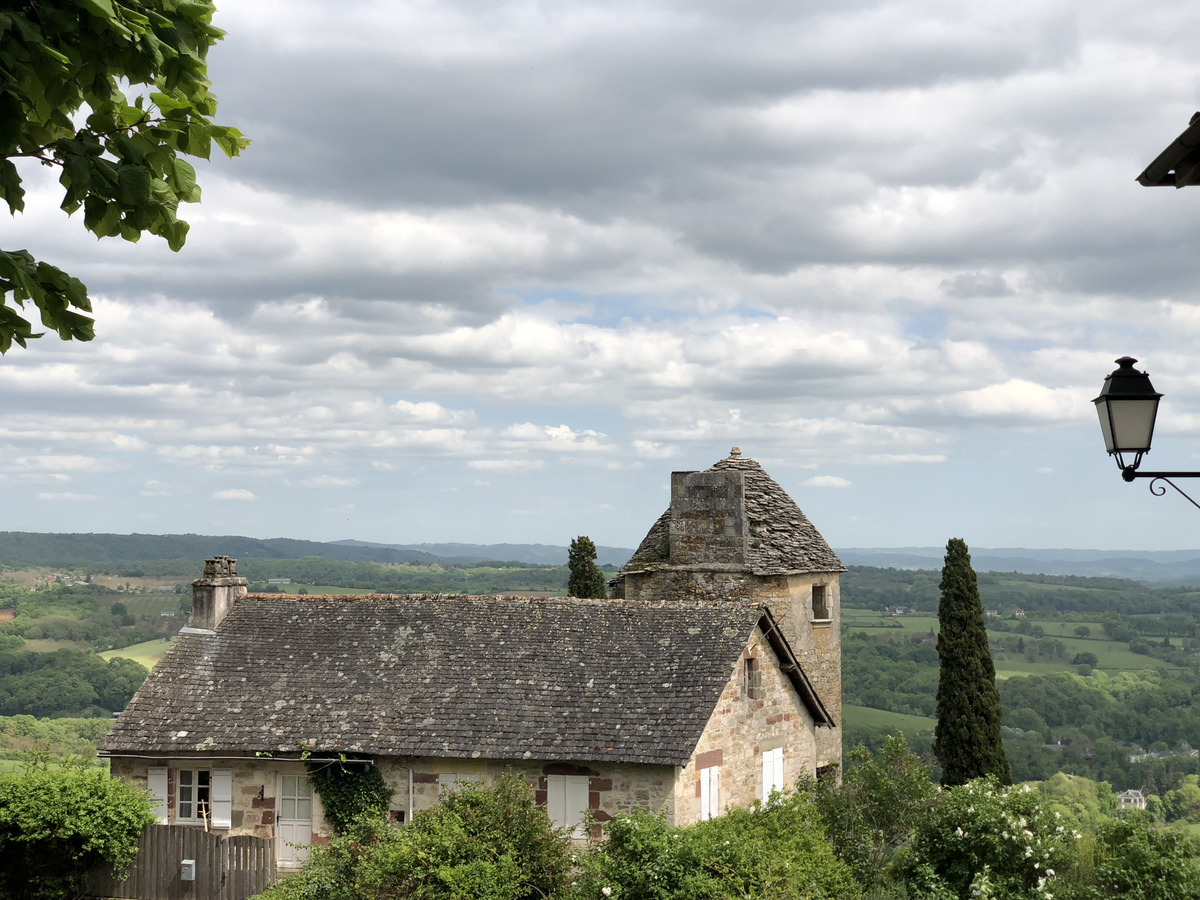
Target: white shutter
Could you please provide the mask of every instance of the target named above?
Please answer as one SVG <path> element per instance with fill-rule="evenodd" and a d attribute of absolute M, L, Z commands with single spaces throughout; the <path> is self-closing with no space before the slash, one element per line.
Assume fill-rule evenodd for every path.
<path fill-rule="evenodd" d="M 547 775 L 547 813 L 555 827 L 568 829 L 574 838 L 586 838 L 586 833 L 581 825 L 589 805 L 589 777 L 585 775 Z"/>
<path fill-rule="evenodd" d="M 212 827 L 224 829 L 232 827 L 232 769 L 213 769 L 211 775 Z"/>
<path fill-rule="evenodd" d="M 700 786 L 701 790 L 700 805 L 700 820 L 707 820 L 719 815 L 719 767 L 714 766 L 700 770 Z"/>
<path fill-rule="evenodd" d="M 587 836 L 586 831 L 583 826 L 583 820 L 589 806 L 589 776 L 583 776 L 566 776 L 566 790 L 565 823 L 567 827 L 572 829 L 572 837 L 583 839 Z"/>
<path fill-rule="evenodd" d="M 783 748 L 777 748 L 763 752 L 762 757 L 762 799 L 764 803 L 769 800 L 772 791 L 782 790 L 784 785 L 783 774 Z"/>
<path fill-rule="evenodd" d="M 147 771 L 147 789 L 153 813 L 157 819 L 158 824 L 168 824 L 168 767 L 149 767 Z"/>

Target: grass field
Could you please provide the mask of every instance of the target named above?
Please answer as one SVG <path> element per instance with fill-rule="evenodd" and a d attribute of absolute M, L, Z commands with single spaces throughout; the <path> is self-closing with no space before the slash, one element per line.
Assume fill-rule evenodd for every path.
<path fill-rule="evenodd" d="M 1130 651 L 1127 644 L 1103 639 L 1103 629 L 1100 623 L 1052 620 L 1040 620 L 1031 616 L 1030 623 L 1041 626 L 1045 633 L 1044 638 L 1061 642 L 1067 650 L 1067 660 L 1050 662 L 1027 662 L 1023 657 L 996 655 L 995 660 L 998 677 L 1003 678 L 1022 675 L 1072 671 L 1069 659 L 1082 652 L 1093 652 L 1098 658 L 1097 668 L 1107 672 L 1134 671 L 1159 668 L 1176 669 L 1172 664 Z M 843 629 L 850 632 L 862 630 L 873 636 L 891 635 L 899 637 L 938 631 L 938 617 L 929 615 L 912 615 L 884 617 L 874 610 L 847 608 L 843 610 Z M 1073 631 L 1086 624 L 1097 637 L 1079 638 Z M 989 630 L 989 637 L 994 641 L 1006 636 L 1016 637 L 1016 633 Z M 1027 644 L 1039 639 L 1024 635 Z"/>
<path fill-rule="evenodd" d="M 106 660 L 119 657 L 132 659 L 151 669 L 170 645 L 170 641 L 166 639 L 160 639 L 140 643 L 116 650 L 107 651 L 99 655 Z"/>
<path fill-rule="evenodd" d="M 895 730 L 901 730 L 908 734 L 934 729 L 935 722 L 933 718 L 909 715 L 859 706 L 848 705 L 843 707 L 844 724 L 848 726 L 882 726 Z"/>

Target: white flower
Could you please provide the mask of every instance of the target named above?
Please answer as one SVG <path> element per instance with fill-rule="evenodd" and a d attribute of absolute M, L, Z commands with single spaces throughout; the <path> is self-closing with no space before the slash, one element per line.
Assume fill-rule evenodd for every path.
<path fill-rule="evenodd" d="M 975 810 L 973 806 L 969 806 L 967 810 L 968 815 L 969 814 L 974 814 Z"/>
<path fill-rule="evenodd" d="M 601 889 L 601 893 L 606 897 L 611 896 L 612 892 L 612 887 L 606 886 Z"/>
<path fill-rule="evenodd" d="M 955 835 L 960 838 L 964 836 L 964 833 L 961 827 L 957 827 L 956 830 Z"/>
<path fill-rule="evenodd" d="M 1055 873 L 1053 869 L 1049 869 L 1045 870 L 1047 875 L 1052 877 Z"/>

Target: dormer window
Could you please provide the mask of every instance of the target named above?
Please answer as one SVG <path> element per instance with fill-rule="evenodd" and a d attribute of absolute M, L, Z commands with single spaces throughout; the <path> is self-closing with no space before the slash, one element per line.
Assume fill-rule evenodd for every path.
<path fill-rule="evenodd" d="M 815 621 L 829 620 L 831 618 L 828 605 L 827 594 L 825 585 L 814 585 L 811 587 L 812 609 L 812 614 Z"/>

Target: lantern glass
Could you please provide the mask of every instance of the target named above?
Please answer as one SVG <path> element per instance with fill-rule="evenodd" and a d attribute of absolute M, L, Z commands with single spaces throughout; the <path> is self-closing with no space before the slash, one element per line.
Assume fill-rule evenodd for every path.
<path fill-rule="evenodd" d="M 1101 393 L 1095 400 L 1107 452 L 1117 456 L 1118 463 L 1123 469 L 1129 467 L 1136 468 L 1140 463 L 1142 455 L 1150 450 L 1158 405 L 1162 395 L 1154 391 L 1147 375 L 1133 368 L 1134 358 L 1124 357 L 1117 361 L 1121 367 L 1108 376 Z M 1132 462 L 1126 463 L 1123 454 L 1134 454 Z"/>

